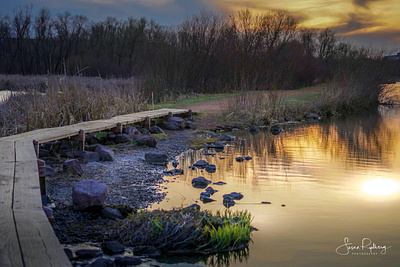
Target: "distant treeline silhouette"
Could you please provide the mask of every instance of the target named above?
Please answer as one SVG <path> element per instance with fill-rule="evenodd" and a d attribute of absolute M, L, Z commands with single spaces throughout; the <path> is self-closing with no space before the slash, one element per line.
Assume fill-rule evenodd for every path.
<path fill-rule="evenodd" d="M 100 22 L 91 22 L 87 17 L 66 12 L 52 16 L 48 8 L 42 8 L 36 17 L 32 17 L 32 6 L 17 6 L 12 14 L 0 16 L 0 73 L 29 75 L 58 74 L 111 77 L 134 77 L 141 81 L 145 87 L 159 93 L 155 96 L 191 93 L 206 93 L 218 91 L 244 90 L 291 89 L 338 78 L 344 79 L 361 66 L 363 70 L 369 65 L 377 82 L 381 82 L 393 74 L 389 62 L 367 49 L 359 48 L 340 40 L 332 30 L 328 29 L 320 31 L 299 27 L 299 22 L 294 15 L 283 11 L 257 14 L 245 8 L 230 16 L 223 16 L 208 12 L 202 12 L 186 19 L 179 25 L 167 27 L 145 18 L 121 20 L 112 17 Z M 379 65 L 379 71 L 374 67 Z"/>

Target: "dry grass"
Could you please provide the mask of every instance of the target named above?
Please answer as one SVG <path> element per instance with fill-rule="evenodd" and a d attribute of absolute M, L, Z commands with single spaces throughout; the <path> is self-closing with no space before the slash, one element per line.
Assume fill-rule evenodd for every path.
<path fill-rule="evenodd" d="M 135 81 L 115 79 L 105 80 L 97 78 L 89 78 L 56 76 L 42 77 L 45 83 L 45 87 L 40 83 L 34 82 L 38 80 L 37 76 L 32 76 L 32 83 L 24 82 L 25 86 L 18 87 L 18 80 L 20 76 L 8 76 L 7 82 L 1 83 L 14 90 L 9 97 L 0 104 L 0 136 L 11 135 L 36 129 L 62 126 L 73 124 L 78 122 L 109 118 L 117 115 L 137 112 L 145 108 L 145 100 L 140 88 Z M 23 94 L 19 93 L 23 90 Z"/>

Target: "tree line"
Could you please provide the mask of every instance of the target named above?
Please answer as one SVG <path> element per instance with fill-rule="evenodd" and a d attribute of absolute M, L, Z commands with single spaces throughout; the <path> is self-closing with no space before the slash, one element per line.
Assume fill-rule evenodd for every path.
<path fill-rule="evenodd" d="M 379 65 L 379 73 L 375 73 L 379 82 L 392 75 L 389 61 L 383 64 L 384 58 L 364 48 L 359 48 L 341 40 L 331 29 L 317 30 L 299 27 L 299 22 L 294 15 L 282 11 L 257 14 L 247 9 L 242 9 L 228 17 L 208 12 L 203 12 L 187 18 L 181 23 L 175 26 L 167 27 L 145 17 L 138 19 L 131 17 L 125 20 L 109 17 L 99 22 L 90 21 L 87 17 L 66 12 L 52 16 L 48 8 L 42 8 L 36 16 L 32 16 L 32 6 L 17 6 L 12 14 L 0 16 L 0 73 L 31 75 L 56 74 L 114 77 L 133 77 L 141 81 L 143 85 L 151 91 L 158 92 L 157 96 L 181 93 L 206 93 L 218 91 L 244 90 L 292 89 L 349 75 L 354 68 Z"/>

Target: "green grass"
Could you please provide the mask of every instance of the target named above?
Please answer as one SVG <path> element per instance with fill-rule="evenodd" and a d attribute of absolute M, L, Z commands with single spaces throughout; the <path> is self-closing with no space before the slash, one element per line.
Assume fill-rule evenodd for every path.
<path fill-rule="evenodd" d="M 319 100 L 322 95 L 322 92 L 311 92 L 309 93 L 308 93 L 296 95 L 282 99 L 282 104 L 289 107 L 293 107 L 306 105 L 314 103 L 318 100 Z"/>
<path fill-rule="evenodd" d="M 154 109 L 167 108 L 174 108 L 181 107 L 194 104 L 199 103 L 218 100 L 226 98 L 235 96 L 237 94 L 235 93 L 227 93 L 223 94 L 212 94 L 202 95 L 197 97 L 187 98 L 179 101 L 169 102 L 162 103 L 154 105 Z M 153 109 L 153 105 L 148 105 L 148 109 Z"/>

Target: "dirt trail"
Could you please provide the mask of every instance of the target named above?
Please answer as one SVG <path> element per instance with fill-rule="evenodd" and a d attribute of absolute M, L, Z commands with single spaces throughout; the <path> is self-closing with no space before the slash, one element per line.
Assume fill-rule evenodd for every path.
<path fill-rule="evenodd" d="M 220 115 L 227 109 L 229 102 L 235 97 L 231 97 L 222 99 L 204 102 L 193 104 L 181 107 L 180 108 L 190 109 L 194 112 L 201 113 L 196 119 L 197 128 L 200 130 L 213 129 L 218 125 L 222 125 L 225 123 L 220 119 Z M 301 94 L 304 94 L 314 92 L 322 92 L 324 88 L 323 86 L 314 86 L 306 89 L 298 90 L 284 90 L 278 91 L 279 98 L 285 98 Z M 266 92 L 261 92 L 259 94 L 262 94 Z M 258 94 L 253 94 L 256 96 Z"/>

